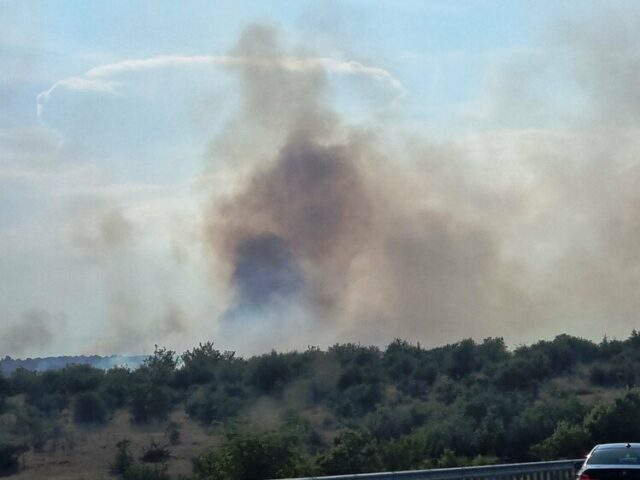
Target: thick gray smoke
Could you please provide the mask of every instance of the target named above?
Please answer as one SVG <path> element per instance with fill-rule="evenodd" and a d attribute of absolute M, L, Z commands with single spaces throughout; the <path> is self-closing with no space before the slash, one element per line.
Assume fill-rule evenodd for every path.
<path fill-rule="evenodd" d="M 286 243 L 279 237 L 273 234 L 263 234 L 247 238 L 238 245 L 235 253 L 234 268 L 232 280 L 238 291 L 238 303 L 253 308 L 269 307 L 275 300 L 297 294 L 302 289 L 304 285 L 295 260 Z"/>
<path fill-rule="evenodd" d="M 469 217 L 459 205 L 442 204 L 438 185 L 428 185 L 429 177 L 418 171 L 402 172 L 396 160 L 384 156 L 376 131 L 363 131 L 343 124 L 325 100 L 327 84 L 322 71 L 284 72 L 280 69 L 247 66 L 240 70 L 245 106 L 231 124 L 238 128 L 226 132 L 213 146 L 218 155 L 237 140 L 246 154 L 243 164 L 252 165 L 231 196 L 212 205 L 207 232 L 216 259 L 222 259 L 231 290 L 231 306 L 224 320 L 244 321 L 248 328 L 286 315 L 303 315 L 311 321 L 303 326 L 309 330 L 290 336 L 290 345 L 344 335 L 366 341 L 383 341 L 398 336 L 412 338 L 415 331 L 437 330 L 440 339 L 482 332 L 473 325 L 490 315 L 489 302 L 501 303 L 519 293 L 513 284 L 504 296 L 501 290 L 508 282 L 491 227 Z M 275 58 L 288 54 L 277 45 L 277 33 L 269 27 L 253 27 L 244 34 L 238 48 L 247 56 L 266 55 Z M 243 132 L 261 132 L 257 135 L 239 135 Z"/>
<path fill-rule="evenodd" d="M 511 345 L 565 332 L 593 338 L 627 335 L 636 325 L 640 306 L 640 194 L 640 97 L 638 93 L 640 10 L 631 5 L 597 15 L 597 20 L 571 19 L 531 48 L 501 53 L 502 60 L 482 65 L 488 81 L 482 95 L 452 112 L 442 128 L 450 137 L 436 142 L 413 121 L 431 106 L 413 104 L 410 90 L 402 103 L 393 101 L 403 89 L 382 58 L 362 63 L 342 61 L 329 52 L 289 47 L 275 28 L 257 24 L 246 29 L 227 56 L 156 57 L 153 61 L 120 62 L 109 69 L 139 68 L 141 73 L 161 59 L 184 69 L 195 59 L 235 75 L 239 105 L 209 145 L 207 173 L 175 192 L 149 185 L 102 189 L 76 198 L 69 226 L 75 261 L 87 263 L 99 273 L 94 302 L 109 318 L 89 353 L 138 353 L 157 343 L 180 349 L 172 341 L 195 343 L 212 337 L 223 347 L 246 352 L 348 341 L 384 343 L 398 336 L 431 346 L 468 337 L 504 336 Z M 40 348 L 51 340 L 51 330 L 42 316 L 1 332 L 2 348 L 16 354 Z M 372 109 L 371 118 L 350 124 L 349 105 L 335 103 L 337 89 L 358 84 Z M 114 82 L 129 78 L 122 72 L 113 74 Z M 197 211 L 203 190 L 206 198 L 202 211 Z M 174 247 L 165 249 L 168 230 Z"/>
<path fill-rule="evenodd" d="M 23 313 L 19 322 L 0 331 L 0 358 L 6 355 L 17 356 L 22 356 L 26 354 L 33 354 L 49 346 L 54 339 L 54 331 L 59 332 L 63 326 L 63 319 L 56 317 L 41 309 L 33 309 Z"/>
<path fill-rule="evenodd" d="M 231 279 L 236 290 L 238 306 L 257 307 L 267 306 L 275 299 L 296 298 L 315 308 L 332 308 L 341 301 L 351 261 L 362 249 L 371 221 L 371 207 L 362 177 L 355 162 L 355 152 L 345 146 L 326 146 L 309 139 L 303 132 L 291 136 L 278 154 L 272 165 L 259 168 L 251 177 L 246 188 L 221 206 L 219 212 L 221 229 L 214 229 L 215 239 L 221 241 L 224 256 L 233 260 Z"/>
<path fill-rule="evenodd" d="M 304 328 L 284 339 L 264 338 L 258 347 L 298 346 L 321 341 L 350 340 L 384 342 L 398 336 L 434 344 L 470 336 L 502 335 L 517 341 L 566 332 L 598 338 L 603 332 L 623 333 L 634 327 L 640 300 L 634 289 L 640 279 L 638 180 L 638 114 L 634 94 L 626 101 L 632 71 L 638 72 L 631 23 L 614 16 L 606 42 L 613 42 L 615 56 L 587 28 L 569 42 L 562 34 L 553 38 L 562 46 L 519 60 L 518 65 L 541 65 L 538 83 L 533 71 L 525 84 L 509 84 L 508 75 L 498 70 L 493 77 L 502 78 L 500 90 L 491 85 L 483 104 L 497 128 L 438 145 L 413 137 L 399 142 L 373 123 L 365 129 L 348 125 L 330 108 L 327 79 L 321 70 L 293 71 L 249 64 L 238 68 L 244 105 L 210 150 L 215 161 L 236 162 L 239 172 L 233 193 L 211 205 L 207 219 L 207 238 L 221 275 L 228 280 L 231 297 L 228 316 L 250 328 L 286 315 L 305 315 Z M 536 116 L 554 111 L 553 98 L 539 98 L 539 85 L 550 71 L 563 73 L 581 92 L 583 117 L 567 116 L 563 128 L 515 129 L 500 125 L 499 118 L 521 118 L 531 100 L 540 103 Z M 257 25 L 245 31 L 234 53 L 273 59 L 293 55 L 280 45 L 275 29 Z M 599 58 L 604 57 L 613 77 L 605 81 Z M 520 90 L 522 101 L 510 93 Z"/>
<path fill-rule="evenodd" d="M 92 353 L 135 352 L 144 342 L 144 329 L 140 322 L 142 315 L 141 308 L 132 274 L 137 260 L 130 254 L 136 239 L 136 226 L 126 215 L 123 207 L 113 205 L 107 200 L 100 198 L 91 198 L 81 203 L 74 215 L 74 228 L 71 234 L 71 239 L 75 247 L 82 253 L 84 258 L 97 266 L 103 277 L 103 286 L 108 308 L 108 323 L 105 329 L 88 351 Z"/>

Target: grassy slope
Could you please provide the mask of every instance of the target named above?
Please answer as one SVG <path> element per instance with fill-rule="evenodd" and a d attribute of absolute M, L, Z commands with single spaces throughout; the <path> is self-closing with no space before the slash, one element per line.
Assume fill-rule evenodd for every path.
<path fill-rule="evenodd" d="M 75 445 L 71 448 L 58 447 L 54 451 L 51 444 L 46 445 L 44 452 L 28 452 L 25 457 L 26 468 L 11 477 L 22 480 L 40 479 L 63 480 L 94 480 L 112 478 L 108 472 L 108 467 L 116 453 L 116 443 L 124 438 L 131 440 L 131 452 L 138 457 L 144 448 L 153 440 L 161 444 L 169 444 L 166 435 L 166 424 L 159 423 L 143 426 L 135 426 L 130 423 L 128 411 L 118 411 L 105 427 L 83 427 L 75 425 L 66 418 L 65 424 Z M 169 472 L 175 475 L 191 473 L 191 459 L 203 450 L 216 444 L 219 440 L 218 436 L 209 434 L 206 430 L 191 420 L 181 410 L 173 413 L 170 419 L 178 424 L 181 436 L 180 444 L 169 446 L 172 454 L 169 464 Z"/>

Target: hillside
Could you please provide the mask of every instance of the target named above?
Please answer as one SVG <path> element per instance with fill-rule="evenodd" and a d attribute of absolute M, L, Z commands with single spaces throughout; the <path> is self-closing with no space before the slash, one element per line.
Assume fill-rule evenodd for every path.
<path fill-rule="evenodd" d="M 630 440 L 640 438 L 640 396 L 634 388 L 640 381 L 640 335 L 634 331 L 626 341 L 604 339 L 600 344 L 565 335 L 510 351 L 498 337 L 478 343 L 468 339 L 438 348 L 427 349 L 398 340 L 383 349 L 353 344 L 334 345 L 326 351 L 311 348 L 303 352 L 271 353 L 244 359 L 206 343 L 180 355 L 160 348 L 135 371 L 120 366 L 105 370 L 86 365 L 70 365 L 61 369 L 38 372 L 18 369 L 0 379 L 0 468 L 20 479 L 51 478 L 110 478 L 146 478 L 235 479 L 358 472 L 577 457 L 596 442 Z"/>

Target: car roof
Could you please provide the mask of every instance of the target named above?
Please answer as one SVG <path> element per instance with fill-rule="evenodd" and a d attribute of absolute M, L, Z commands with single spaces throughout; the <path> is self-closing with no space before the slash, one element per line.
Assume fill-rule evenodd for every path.
<path fill-rule="evenodd" d="M 600 444 L 596 445 L 593 449 L 593 451 L 598 450 L 604 449 L 625 448 L 640 448 L 640 443 L 609 443 L 605 444 Z"/>

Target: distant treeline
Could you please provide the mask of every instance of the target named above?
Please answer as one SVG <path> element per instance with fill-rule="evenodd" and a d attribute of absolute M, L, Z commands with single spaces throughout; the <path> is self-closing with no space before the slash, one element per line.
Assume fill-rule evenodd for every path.
<path fill-rule="evenodd" d="M 108 356 L 100 356 L 96 355 L 88 356 L 82 355 L 72 356 L 40 357 L 35 358 L 17 359 L 7 356 L 0 360 L 0 373 L 6 376 L 11 375 L 16 369 L 23 368 L 27 370 L 43 372 L 43 371 L 60 369 L 70 365 L 89 365 L 97 368 L 108 369 L 117 366 L 127 366 L 130 368 L 135 368 L 141 365 L 148 356 L 147 355 L 127 356 L 114 355 Z"/>
<path fill-rule="evenodd" d="M 132 423 L 165 422 L 173 410 L 183 408 L 189 416 L 227 439 L 216 449 L 203 452 L 194 463 L 194 479 L 252 479 L 319 474 L 336 474 L 579 457 L 595 443 L 613 441 L 637 441 L 640 437 L 640 395 L 634 388 L 640 384 L 640 335 L 635 330 L 626 341 L 604 339 L 600 344 L 567 335 L 510 350 L 499 337 L 477 342 L 470 339 L 430 350 L 398 339 L 384 349 L 354 344 L 337 344 L 324 351 L 313 347 L 303 352 L 272 353 L 246 358 L 218 350 L 208 342 L 180 355 L 160 347 L 136 370 L 120 367 L 103 370 L 87 365 L 73 365 L 57 370 L 34 372 L 21 368 L 0 379 L 0 412 L 10 412 L 14 422 L 4 421 L 3 442 L 43 449 L 60 434 L 58 419 L 68 410 L 77 423 L 105 424 L 117 409 L 128 409 Z M 128 454 L 126 442 L 121 444 L 114 472 L 124 478 L 168 478 L 165 470 L 137 464 Z M 265 397 L 280 408 L 281 420 L 277 427 L 262 425 L 247 413 Z M 19 396 L 24 402 L 10 402 Z"/>

